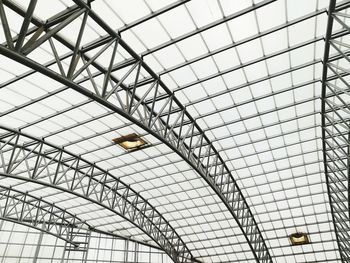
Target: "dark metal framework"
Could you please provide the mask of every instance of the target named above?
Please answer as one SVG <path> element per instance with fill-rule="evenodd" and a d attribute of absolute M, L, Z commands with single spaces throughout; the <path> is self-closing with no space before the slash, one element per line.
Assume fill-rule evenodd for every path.
<path fill-rule="evenodd" d="M 82 252 L 74 251 L 69 251 L 64 243 L 57 240 L 49 243 L 45 241 L 45 235 L 41 232 L 36 231 L 29 228 L 25 230 L 17 225 L 16 223 L 0 222 L 2 237 L 0 244 L 5 247 L 0 255 L 0 261 L 4 262 L 13 261 L 18 261 L 43 262 L 55 261 L 64 263 L 68 262 L 95 262 L 106 257 L 107 253 L 111 258 L 110 262 L 120 263 L 125 262 L 146 262 L 153 263 L 155 258 L 162 258 L 165 262 L 168 258 L 164 252 L 158 249 L 140 245 L 131 241 L 108 235 L 99 233 L 92 231 L 89 239 L 88 249 L 82 258 Z M 33 241 L 30 243 L 36 247 L 29 254 L 24 251 L 28 244 L 28 240 Z M 14 238 L 14 234 L 23 237 L 19 239 Z M 10 253 L 14 250 L 17 253 Z M 101 245 L 102 241 L 104 245 Z"/>
<path fill-rule="evenodd" d="M 48 143 L 44 141 L 11 129 L 0 127 L 3 132 L 0 138 L 0 167 L 5 173 L 0 175 L 10 178 L 14 178 L 58 189 L 85 199 L 97 204 L 111 211 L 124 218 L 142 230 L 149 236 L 176 262 L 193 262 L 194 260 L 188 249 L 180 237 L 161 214 L 150 204 L 128 185 L 101 168 L 65 150 Z"/>
<path fill-rule="evenodd" d="M 350 215 L 349 204 L 350 178 L 349 174 L 350 170 L 350 157 L 349 153 L 350 145 L 350 124 L 349 120 L 350 112 L 350 100 L 349 67 L 350 63 L 349 54 L 350 44 L 348 34 L 350 30 L 349 16 L 346 11 L 350 9 L 350 5 L 349 1 L 337 3 L 336 0 L 331 0 L 329 9 L 327 30 L 323 65 L 322 86 L 322 126 L 323 148 L 324 166 L 327 182 L 328 191 L 331 207 L 334 226 L 340 254 L 342 262 L 350 262 Z M 348 33 L 340 34 L 335 32 L 334 27 L 340 25 Z M 330 73 L 333 77 L 329 78 Z M 333 58 L 329 59 L 332 54 Z"/>
<path fill-rule="evenodd" d="M 16 190 L 10 187 L 0 186 L 0 219 L 17 223 L 45 232 L 63 240 L 70 244 L 74 250 L 86 250 L 85 244 L 81 241 L 81 237 L 90 236 L 90 226 L 75 215 L 74 215 L 52 203 L 43 200 L 27 193 Z M 0 173 L 1 176 L 8 176 L 4 173 Z"/>
<path fill-rule="evenodd" d="M 242 231 L 255 257 L 258 262 L 272 262 L 270 254 L 252 213 L 241 191 L 226 164 L 212 143 L 186 109 L 162 81 L 134 51 L 120 38 L 119 34 L 110 28 L 84 1 L 76 0 L 76 5 L 58 14 L 53 18 L 44 23 L 32 18 L 33 11 L 36 1 L 31 1 L 28 11 L 24 11 L 7 1 L 4 3 L 25 18 L 18 38 L 12 38 L 7 23 L 4 7 L 0 1 L 2 15 L 3 27 L 6 37 L 6 44 L 0 45 L 0 53 L 41 73 L 86 96 L 91 100 L 101 104 L 136 124 L 157 138 L 177 153 L 203 177 L 223 202 L 234 218 Z M 56 72 L 28 58 L 27 55 L 47 41 L 51 44 L 52 54 L 56 59 L 53 63 L 58 66 L 60 71 Z M 80 45 L 86 22 L 91 19 L 100 26 L 102 32 L 107 34 L 108 38 L 83 47 Z M 76 42 L 72 45 L 59 36 L 58 32 L 80 16 L 83 17 Z M 63 68 L 55 46 L 55 41 L 59 41 L 72 50 L 72 54 L 68 55 L 64 58 L 70 58 L 70 66 L 66 73 Z M 181 261 L 192 260 L 184 245 L 179 250 L 167 247 L 168 242 L 164 241 L 163 247 L 175 261 Z M 266 0 L 218 23 L 222 23 L 275 1 Z M 109 48 L 113 49 L 110 60 L 104 65 L 99 65 L 95 60 Z M 114 64 L 116 50 L 126 52 L 130 58 L 126 63 Z M 111 75 L 122 69 L 128 69 L 126 73 L 119 79 Z M 96 190 L 96 182 L 94 187 L 84 192 L 94 195 L 103 193 Z M 83 81 L 89 81 L 94 89 L 90 90 L 83 86 Z M 105 75 L 101 83 L 97 83 L 95 76 Z M 35 24 L 36 28 L 28 29 L 28 20 Z M 205 31 L 217 24 L 211 24 L 200 30 Z M 89 57 L 86 52 L 95 51 L 95 56 Z M 83 63 L 83 67 L 77 68 L 78 61 Z M 82 72 L 87 72 L 89 77 L 83 77 Z M 25 36 L 30 39 L 23 45 Z M 141 75 L 149 81 L 141 81 Z M 92 74 L 91 67 L 98 70 Z M 199 33 L 198 29 L 189 35 Z M 56 177 L 53 182 L 58 182 Z M 170 238 L 165 234 L 166 239 Z"/>

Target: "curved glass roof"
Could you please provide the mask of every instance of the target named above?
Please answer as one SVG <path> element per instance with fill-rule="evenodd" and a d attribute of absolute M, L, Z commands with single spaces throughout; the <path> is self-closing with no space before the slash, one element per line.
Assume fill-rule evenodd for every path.
<path fill-rule="evenodd" d="M 0 245 L 2 262 L 17 262 L 21 259 L 57 262 L 61 256 L 51 249 L 60 251 L 69 262 L 79 261 L 82 257 L 87 262 L 195 262 L 211 263 L 226 262 L 342 262 L 332 216 L 324 167 L 321 108 L 323 63 L 327 33 L 329 0 L 140 0 L 122 1 L 102 0 L 86 1 L 80 0 L 34 1 L 2 0 L 0 4 L 1 25 L 0 40 L 0 184 L 42 198 L 77 216 L 91 226 L 90 248 L 83 252 L 70 251 L 62 240 L 23 226 L 3 221 Z M 111 140 L 134 133 L 148 144 L 135 150 L 126 150 Z M 307 233 L 310 243 L 303 245 L 292 245 L 289 235 L 297 232 Z M 333 32 L 341 32 L 347 27 L 334 21 Z M 346 7 L 340 20 L 347 24 L 349 17 Z M 26 237 L 15 245 L 11 234 Z M 338 5 L 347 5 L 347 1 L 334 1 Z M 0 202 L 3 208 L 8 206 L 4 199 Z M 122 242 L 116 246 L 111 240 Z"/>

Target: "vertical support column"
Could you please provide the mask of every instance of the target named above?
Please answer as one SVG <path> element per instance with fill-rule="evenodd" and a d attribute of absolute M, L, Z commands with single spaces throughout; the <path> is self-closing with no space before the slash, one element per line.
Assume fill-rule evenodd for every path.
<path fill-rule="evenodd" d="M 2 263 L 7 263 L 3 260 L 5 260 L 7 251 L 8 249 L 8 247 L 10 243 L 10 239 L 11 239 L 15 224 L 12 224 L 12 227 L 11 232 L 9 236 L 8 241 L 5 247 L 3 255 L 1 262 Z M 3 225 L 5 221 L 3 220 L 1 220 L 0 227 L 0 233 L 3 227 Z"/>
<path fill-rule="evenodd" d="M 89 249 L 90 246 L 91 232 L 89 231 L 86 236 L 85 240 L 86 246 L 83 257 L 83 262 L 87 262 Z"/>
<path fill-rule="evenodd" d="M 68 255 L 66 255 L 66 249 L 65 249 L 67 245 L 67 243 L 65 240 L 65 247 L 64 247 L 61 259 L 61 263 L 64 263 L 66 258 L 68 261 L 69 257 L 70 251 L 68 251 Z"/>
<path fill-rule="evenodd" d="M 130 241 L 126 240 L 124 242 L 124 262 L 127 263 L 128 261 L 128 254 L 129 246 L 129 242 Z"/>
<path fill-rule="evenodd" d="M 39 237 L 36 248 L 35 253 L 33 259 L 33 263 L 37 263 L 38 258 L 42 242 L 43 238 L 43 236 L 44 232 L 42 231 L 39 232 Z"/>
<path fill-rule="evenodd" d="M 137 243 L 135 243 L 134 246 L 135 247 L 134 260 L 135 263 L 138 263 L 139 247 L 139 244 Z"/>
<path fill-rule="evenodd" d="M 28 236 L 30 231 L 30 228 L 28 228 L 26 232 L 26 235 L 22 246 L 21 251 L 19 255 L 19 258 L 22 258 L 23 250 L 24 252 L 25 245 L 27 241 Z M 55 246 L 54 250 L 56 248 Z M 57 243 L 57 238 L 56 241 Z"/>

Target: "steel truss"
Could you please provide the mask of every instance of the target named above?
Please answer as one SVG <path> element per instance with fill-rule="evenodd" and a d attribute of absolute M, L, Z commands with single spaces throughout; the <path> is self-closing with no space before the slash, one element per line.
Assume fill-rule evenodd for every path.
<path fill-rule="evenodd" d="M 86 250 L 85 244 L 81 241 L 81 237 L 89 236 L 91 227 L 85 222 L 75 215 L 72 214 L 52 203 L 43 200 L 27 193 L 16 190 L 10 187 L 0 186 L 0 219 L 17 223 L 39 230 L 52 235 L 65 241 L 71 245 L 71 249 L 76 250 Z M 7 176 L 6 174 L 1 172 L 0 176 Z"/>
<path fill-rule="evenodd" d="M 252 251 L 255 258 L 258 262 L 272 262 L 270 254 L 252 213 L 240 189 L 225 163 L 206 135 L 186 109 L 158 76 L 146 64 L 121 38 L 118 33 L 113 30 L 83 1 L 75 0 L 76 5 L 61 13 L 45 23 L 32 19 L 32 7 L 25 11 L 11 5 L 16 12 L 24 16 L 24 23 L 29 19 L 38 27 L 34 30 L 22 30 L 17 38 L 13 39 L 6 23 L 2 23 L 6 36 L 6 45 L 0 45 L 0 53 L 49 77 L 101 104 L 136 124 L 160 140 L 181 156 L 207 182 L 220 198 L 228 209 L 242 231 Z M 28 58 L 28 55 L 47 41 L 51 46 L 52 57 L 56 58 L 54 65 L 58 66 L 56 71 L 43 66 L 39 63 Z M 109 37 L 93 44 L 81 47 L 81 41 L 87 21 L 91 21 L 100 26 L 101 33 L 106 33 Z M 65 40 L 57 33 L 79 17 L 83 17 L 80 29 L 71 35 L 77 35 L 77 41 L 72 45 Z M 55 46 L 55 41 L 59 41 L 74 51 L 65 58 L 70 60 L 70 67 L 65 72 Z M 116 54 L 121 51 L 128 54 L 130 58 L 127 63 L 115 63 Z M 111 50 L 110 60 L 101 65 L 95 60 L 107 51 Z M 179 257 L 175 251 L 170 251 L 163 246 L 172 258 L 178 261 Z M 254 6 L 251 11 L 274 1 L 268 0 Z M 23 46 L 17 43 L 16 39 L 21 39 L 25 37 L 29 39 Z M 121 70 L 126 70 L 121 78 L 117 78 L 111 73 L 117 73 Z M 187 255 L 181 254 L 182 260 L 189 260 L 190 254 L 186 251 Z M 82 80 L 90 82 L 90 87 L 85 87 Z M 151 79 L 147 82 L 141 82 L 141 77 Z M 6 22 L 6 17 L 3 11 L 2 19 Z M 92 57 L 88 56 L 87 52 L 94 53 Z M 94 77 L 101 75 L 105 76 L 98 79 Z M 35 5 L 35 1 L 31 0 L 31 5 Z M 83 66 L 78 66 L 80 62 Z"/>
<path fill-rule="evenodd" d="M 325 42 L 325 49 L 323 65 L 322 86 L 322 127 L 323 149 L 324 164 L 330 203 L 335 231 L 340 254 L 342 262 L 350 262 L 350 200 L 349 195 L 350 187 L 350 124 L 349 120 L 350 112 L 350 93 L 349 72 L 350 61 L 349 57 L 350 43 L 349 38 L 340 34 L 335 33 L 335 26 L 340 26 L 349 33 L 350 29 L 349 16 L 346 11 L 350 8 L 350 4 L 347 0 L 337 4 L 335 0 L 331 0 L 329 9 L 327 31 Z M 328 74 L 334 74 L 334 79 L 328 79 Z M 336 59 L 329 59 L 332 54 Z M 332 97 L 328 96 L 331 93 Z"/>
<path fill-rule="evenodd" d="M 158 211 L 128 185 L 101 168 L 65 150 L 43 141 L 17 131 L 0 126 L 2 133 L 0 136 L 0 167 L 4 172 L 2 176 L 33 182 L 58 189 L 85 199 L 102 206 L 112 211 L 130 222 L 139 228 L 154 240 L 167 254 L 173 258 L 175 262 L 194 262 L 192 256 L 185 244 L 176 232 Z"/>

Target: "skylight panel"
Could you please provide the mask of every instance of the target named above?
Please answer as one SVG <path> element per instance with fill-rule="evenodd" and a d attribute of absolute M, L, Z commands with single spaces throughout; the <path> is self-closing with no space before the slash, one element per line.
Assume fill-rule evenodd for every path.
<path fill-rule="evenodd" d="M 170 38 L 167 32 L 166 31 L 159 22 L 155 19 L 152 19 L 148 21 L 143 23 L 133 28 L 133 31 L 146 47 L 148 49 L 150 49 L 157 46 L 170 40 Z M 153 37 L 156 36 L 158 37 Z"/>
<path fill-rule="evenodd" d="M 203 54 L 207 53 L 207 48 L 205 45 L 205 44 L 200 36 L 196 35 L 182 41 L 178 43 L 178 45 L 186 60 L 189 60 L 199 56 Z"/>
<path fill-rule="evenodd" d="M 162 80 L 203 130 L 224 161 L 247 201 L 271 254 L 278 262 L 313 261 L 336 262 L 338 254 L 323 171 L 320 107 L 322 64 L 325 32 L 327 21 L 327 12 L 315 10 L 329 6 L 327 1 L 275 1 L 198 34 L 196 30 L 247 8 L 254 9 L 260 1 L 208 1 L 194 0 L 189 2 L 142 0 L 122 4 L 104 0 L 91 2 L 93 10 L 116 32 L 120 30 L 122 38 Z M 0 118 L 4 124 L 44 139 L 85 158 L 122 179 L 147 199 L 171 222 L 196 257 L 209 262 L 251 262 L 254 257 L 242 232 L 222 201 L 188 163 L 165 144 L 125 118 L 98 104 L 42 74 L 35 73 L 0 89 L 3 96 L 0 108 L 4 110 L 12 109 L 10 113 Z M 55 190 L 50 198 L 67 206 L 68 210 L 76 211 L 88 221 L 119 234 L 145 241 L 151 239 L 122 218 L 113 216 L 96 205 L 90 206 L 88 201 L 77 198 L 67 201 L 70 197 Z M 83 15 L 59 33 L 60 38 L 53 40 L 59 56 L 72 51 L 58 42 L 61 37 L 74 44 L 77 36 L 70 33 L 79 31 Z M 106 31 L 89 17 L 80 47 L 109 35 Z M 44 21 L 54 13 L 62 11 L 75 3 L 68 0 L 50 5 L 39 2 L 35 16 Z M 102 67 L 90 66 L 91 74 L 100 74 L 94 79 L 100 91 L 105 76 L 100 71 L 107 68 L 113 49 L 113 44 L 95 61 Z M 140 139 L 147 143 L 137 151 L 129 151 L 115 145 L 111 139 L 131 134 L 137 135 L 128 142 L 135 143 Z M 2 83 L 29 69 L 5 58 Z M 53 59 L 49 44 L 45 44 L 32 53 L 28 57 L 42 64 Z M 288 235 L 297 231 L 308 233 L 312 242 L 304 247 L 291 247 Z M 19 32 L 23 18 L 9 10 L 12 36 Z M 119 46 L 114 64 L 122 63 L 131 58 L 130 52 Z M 184 128 L 175 127 L 174 132 L 181 135 L 190 125 L 186 116 Z M 113 78 L 121 78 L 130 67 L 112 72 Z M 94 93 L 94 88 L 90 80 L 78 84 Z M 41 193 L 39 188 L 25 182 L 21 187 Z M 136 97 L 144 93 L 150 86 L 146 85 L 136 89 Z M 133 83 L 134 71 L 124 82 L 126 88 Z M 140 79 L 150 78 L 150 73 L 141 68 Z M 153 108 L 157 113 L 161 110 L 163 104 L 160 99 Z M 71 57 L 62 60 L 63 68 L 67 71 Z M 11 107 L 23 105 L 33 99 L 32 104 L 17 110 Z M 74 80 L 79 82 L 89 74 L 85 71 Z M 109 103 L 122 107 L 115 97 L 109 99 Z M 25 175 L 26 165 L 21 163 L 19 175 Z M 169 5 L 179 5 L 165 12 L 160 9 Z M 297 24 L 288 26 L 287 21 L 301 20 Z M 17 181 L 6 178 L 4 182 L 14 185 Z M 84 54 L 90 57 L 97 53 L 97 49 Z M 296 70 L 298 66 L 310 62 L 308 67 Z M 58 65 L 47 67 L 59 73 Z M 211 56 L 221 47 L 228 49 Z M 162 87 L 156 95 L 166 95 Z M 125 91 L 119 91 L 119 95 L 125 100 Z M 315 17 L 303 20 L 303 16 L 308 14 Z M 48 169 L 53 173 L 56 167 L 52 164 Z M 161 47 L 159 51 L 152 52 L 152 47 Z M 35 165 L 34 157 L 27 164 Z M 177 37 L 185 38 L 174 44 Z M 134 23 L 139 23 L 131 29 L 127 28 Z M 193 153 L 199 155 L 198 147 Z M 84 63 L 79 59 L 78 67 Z M 103 247 L 108 244 L 101 240 Z M 227 71 L 223 75 L 217 71 Z"/>
<path fill-rule="evenodd" d="M 244 68 L 244 70 L 246 74 L 248 82 L 253 82 L 258 79 L 265 77 L 268 75 L 267 67 L 265 62 L 260 62 L 251 65 Z"/>
<path fill-rule="evenodd" d="M 176 8 L 167 12 L 159 17 L 160 22 L 162 23 L 169 33 L 172 39 L 180 36 L 192 31 L 196 29 L 196 28 L 190 16 L 186 10 L 185 6 L 180 6 Z M 181 23 L 177 22 L 181 21 Z"/>

